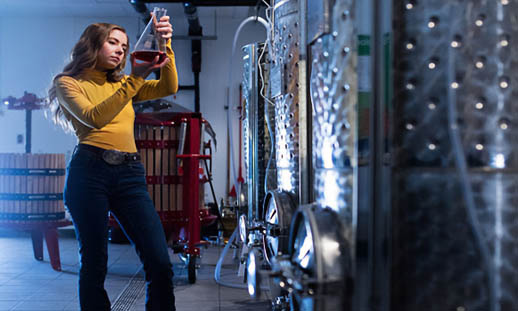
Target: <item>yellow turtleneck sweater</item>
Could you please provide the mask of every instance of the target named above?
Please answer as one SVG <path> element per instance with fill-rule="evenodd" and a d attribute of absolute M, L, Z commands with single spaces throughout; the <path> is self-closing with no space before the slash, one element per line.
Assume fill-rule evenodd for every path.
<path fill-rule="evenodd" d="M 160 80 L 145 80 L 140 77 L 132 75 L 126 76 L 119 82 L 108 82 L 105 72 L 89 69 L 84 70 L 78 77 L 63 76 L 55 80 L 56 94 L 66 118 L 71 122 L 79 143 L 91 145 L 105 149 L 110 149 L 128 152 L 137 152 L 134 137 L 134 125 L 135 113 L 131 102 L 150 100 L 167 96 L 177 92 L 178 88 L 178 81 L 174 53 L 171 48 L 169 39 L 167 46 L 167 54 L 170 60 L 161 70 Z"/>

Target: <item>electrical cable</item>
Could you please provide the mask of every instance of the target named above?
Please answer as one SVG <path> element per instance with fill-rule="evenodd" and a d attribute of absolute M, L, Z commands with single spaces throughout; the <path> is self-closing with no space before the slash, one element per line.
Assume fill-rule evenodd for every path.
<path fill-rule="evenodd" d="M 271 47 L 271 34 L 265 41 L 263 49 L 258 59 L 258 66 L 261 83 L 259 94 L 269 105 L 275 106 L 275 104 L 268 98 L 264 92 L 265 88 L 263 69 L 261 65 L 260 66 L 261 62 L 266 50 L 266 46 L 268 49 L 269 55 L 273 55 L 274 51 Z M 270 137 L 271 145 L 270 156 L 267 164 L 264 185 L 264 190 L 266 194 L 268 191 L 268 173 L 270 169 L 274 154 L 275 143 L 275 139 L 274 134 L 271 127 L 270 118 L 267 107 L 265 107 L 265 116 L 267 127 Z M 272 25 L 271 20 L 271 13 L 272 7 L 264 0 L 262 0 L 267 6 L 265 13 L 266 20 L 270 26 Z"/>

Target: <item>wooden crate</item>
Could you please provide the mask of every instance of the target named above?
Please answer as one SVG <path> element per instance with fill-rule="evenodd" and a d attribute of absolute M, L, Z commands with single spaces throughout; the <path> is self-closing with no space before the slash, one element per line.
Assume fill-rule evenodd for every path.
<path fill-rule="evenodd" d="M 161 212 L 178 211 L 183 211 L 183 192 L 181 163 L 176 158 L 179 141 L 179 127 L 173 126 L 136 125 L 135 134 L 135 138 L 140 155 L 146 171 L 146 177 L 148 190 L 157 211 Z M 200 209 L 204 209 L 204 184 L 200 182 Z"/>

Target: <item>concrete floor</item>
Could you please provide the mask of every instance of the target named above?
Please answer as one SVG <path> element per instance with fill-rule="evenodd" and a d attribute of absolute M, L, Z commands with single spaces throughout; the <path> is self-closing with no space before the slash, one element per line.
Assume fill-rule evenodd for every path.
<path fill-rule="evenodd" d="M 45 249 L 44 262 L 36 261 L 33 256 L 30 236 L 26 233 L 0 229 L 0 311 L 15 310 L 37 311 L 78 310 L 77 282 L 79 265 L 77 243 L 71 230 L 60 230 L 60 249 L 62 272 L 57 272 L 51 269 Z M 170 253 L 174 266 L 176 306 L 178 311 L 193 311 L 246 310 L 255 311 L 271 309 L 267 296 L 258 301 L 250 298 L 245 290 L 221 286 L 214 281 L 214 269 L 223 247 L 210 246 L 202 251 L 202 258 L 196 284 L 188 284 L 186 267 L 176 254 Z M 109 244 L 109 265 L 105 287 L 115 310 L 144 310 L 144 285 L 141 265 L 131 245 L 123 244 Z M 229 254 L 224 263 L 221 275 L 223 281 L 237 284 L 243 279 L 236 276 L 237 267 Z M 128 293 L 132 290 L 133 294 L 128 301 Z"/>

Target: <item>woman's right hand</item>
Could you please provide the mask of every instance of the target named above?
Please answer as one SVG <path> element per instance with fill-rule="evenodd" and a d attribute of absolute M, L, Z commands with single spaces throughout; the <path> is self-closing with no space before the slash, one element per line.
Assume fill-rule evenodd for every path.
<path fill-rule="evenodd" d="M 135 56 L 132 53 L 130 56 L 132 66 L 131 73 L 132 74 L 138 76 L 139 76 L 145 79 L 150 73 L 165 66 L 170 60 L 167 56 L 160 64 L 159 62 L 160 56 L 159 58 L 158 54 L 152 62 L 145 62 L 137 63 Z"/>

